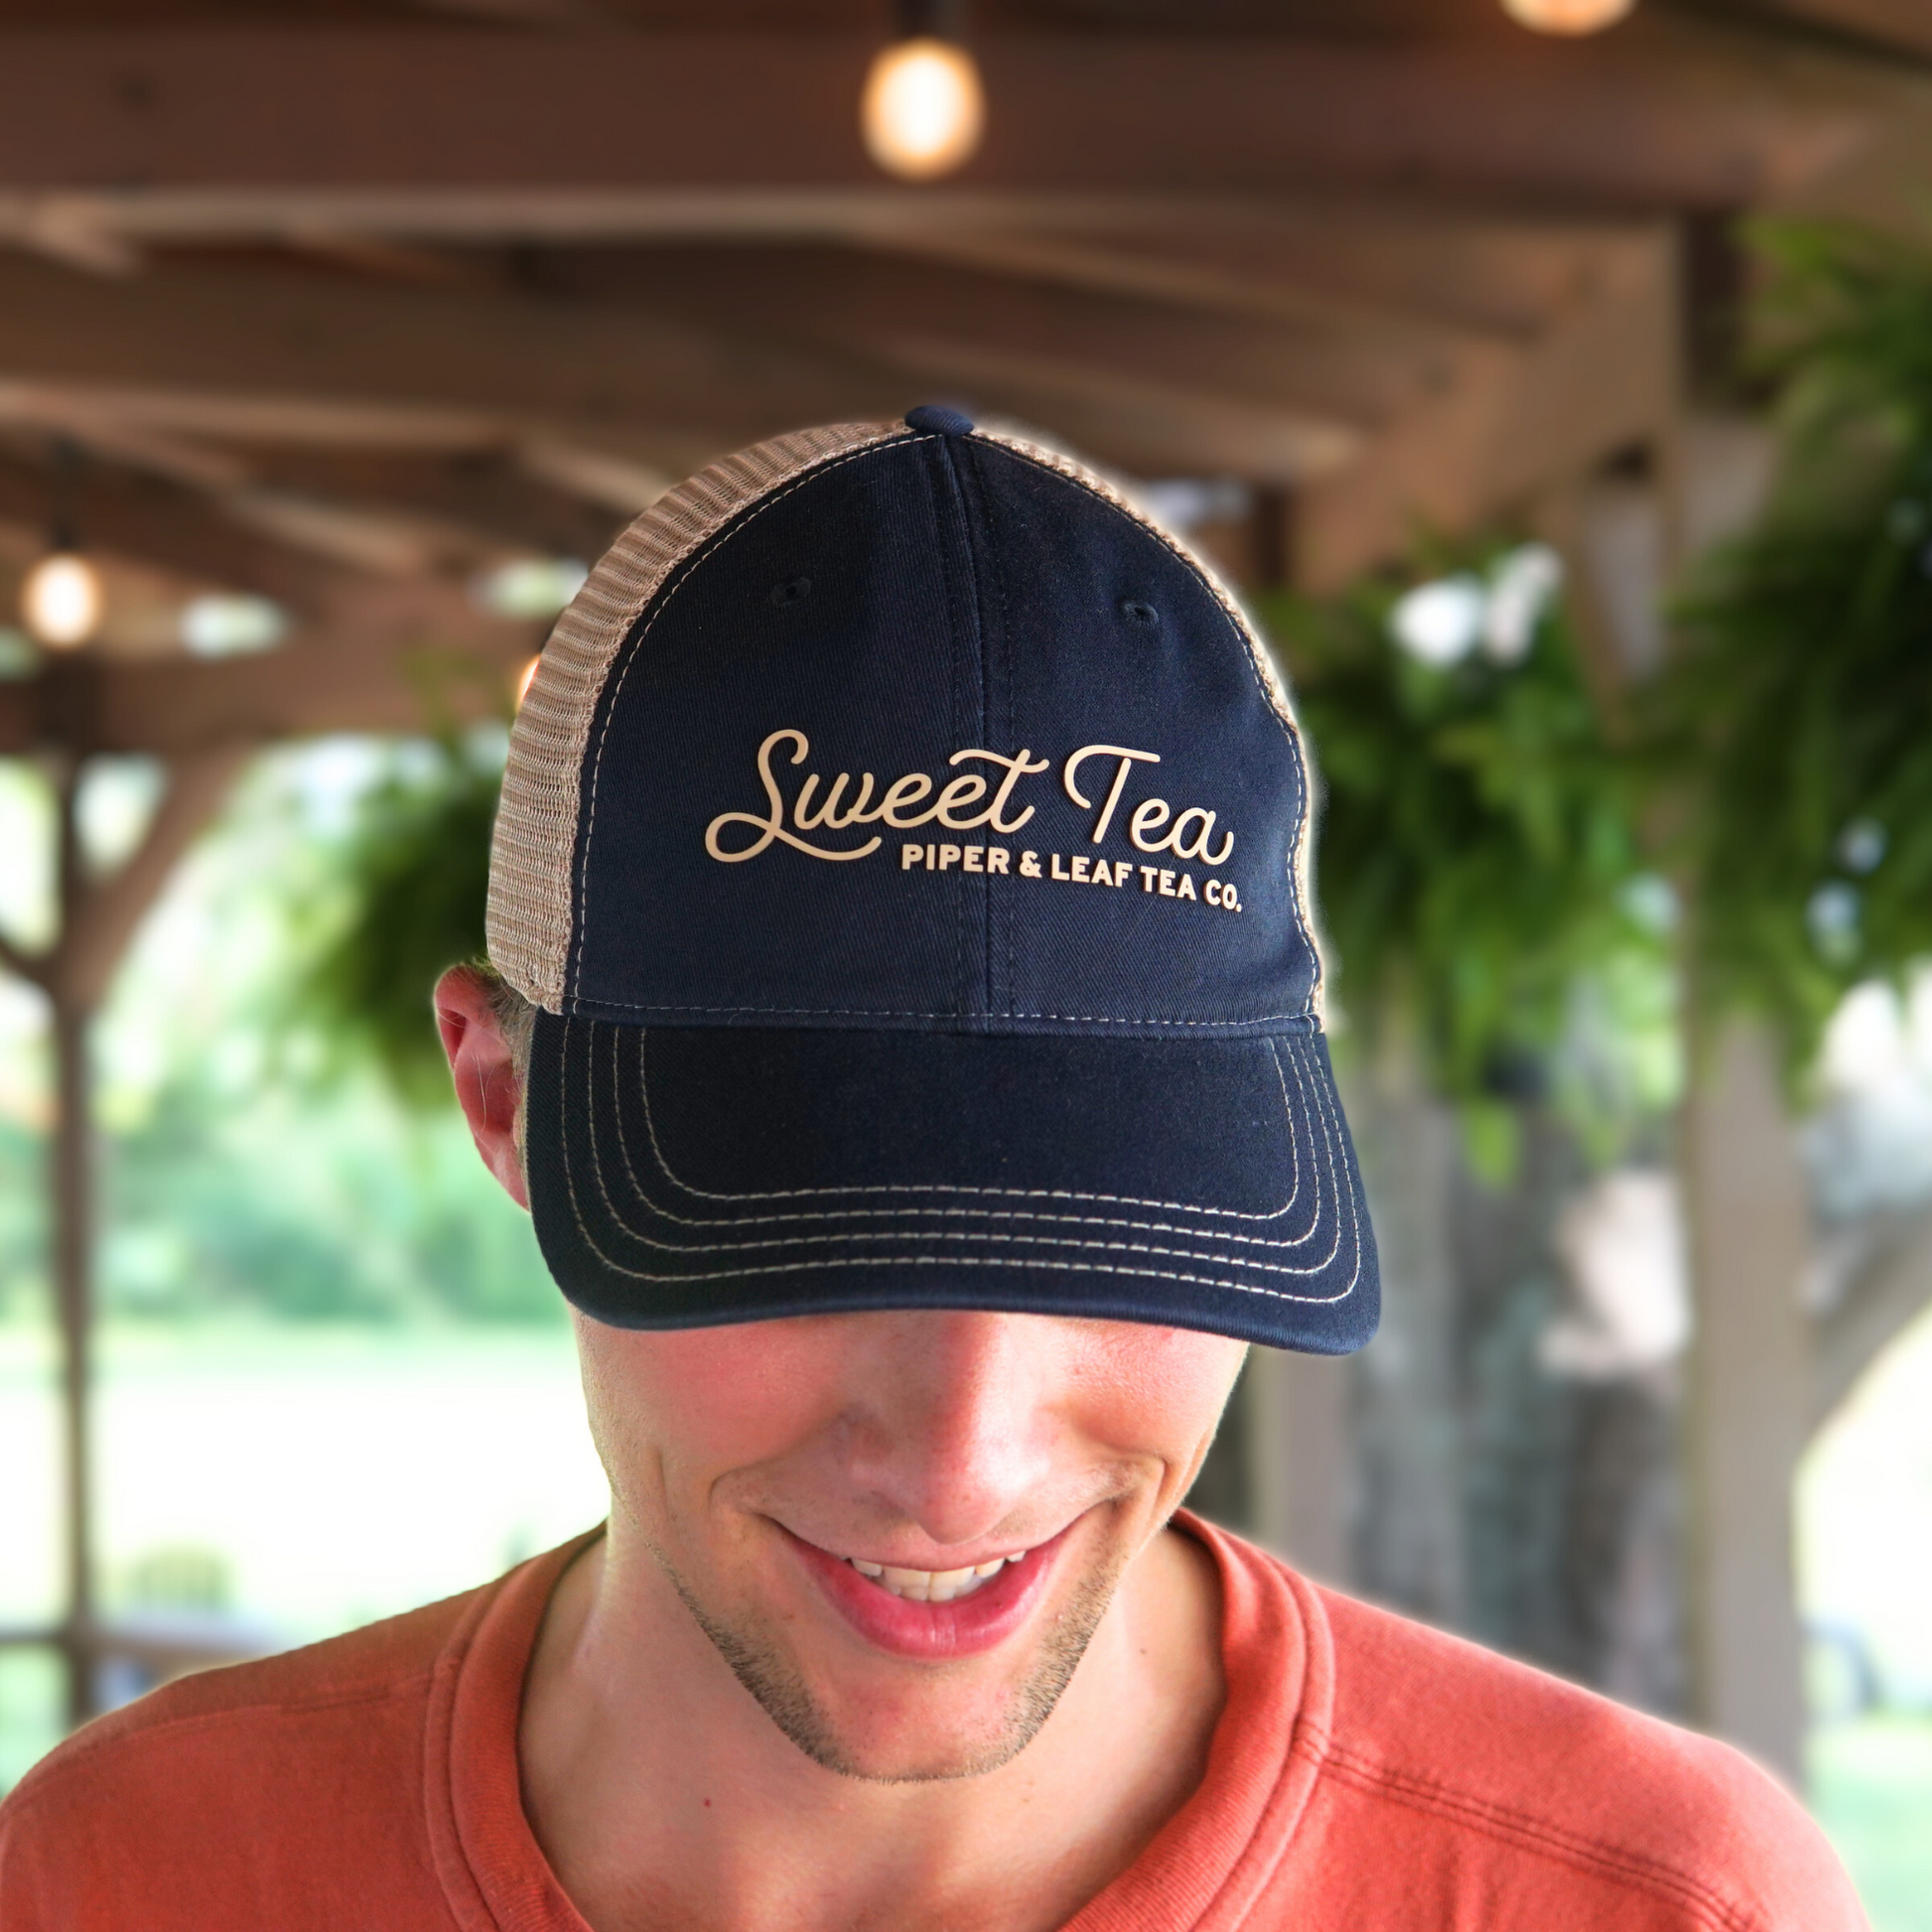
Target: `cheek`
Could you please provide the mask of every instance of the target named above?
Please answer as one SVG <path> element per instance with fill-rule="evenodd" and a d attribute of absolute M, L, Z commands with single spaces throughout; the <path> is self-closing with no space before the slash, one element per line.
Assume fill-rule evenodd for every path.
<path fill-rule="evenodd" d="M 1214 1431 L 1247 1352 L 1245 1344 L 1219 1336 L 1132 1323 L 1098 1322 L 1082 1325 L 1094 1331 L 1081 1374 L 1091 1400 L 1105 1411 L 1097 1420 L 1108 1434 L 1180 1464 L 1190 1460 Z"/>
<path fill-rule="evenodd" d="M 672 1480 L 699 1480 L 771 1459 L 813 1432 L 837 1407 L 837 1379 L 813 1322 L 778 1321 L 673 1331 L 620 1330 L 578 1315 L 578 1339 L 593 1434 L 608 1464 L 651 1456 Z"/>

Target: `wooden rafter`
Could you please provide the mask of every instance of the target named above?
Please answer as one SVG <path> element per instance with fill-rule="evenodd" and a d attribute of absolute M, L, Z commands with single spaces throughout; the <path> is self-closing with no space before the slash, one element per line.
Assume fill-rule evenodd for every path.
<path fill-rule="evenodd" d="M 1682 404 L 1676 238 L 1662 225 L 1651 232 L 1615 283 L 1556 322 L 1536 343 L 1494 357 L 1457 387 L 1407 413 L 1348 468 L 1318 482 L 1296 503 L 1297 577 L 1311 588 L 1336 588 L 1362 569 L 1405 548 L 1423 531 L 1463 532 L 1630 445 L 1667 444 Z"/>
<path fill-rule="evenodd" d="M 513 672 L 541 643 L 540 626 L 486 618 L 470 609 L 459 590 L 430 584 L 358 586 L 337 600 L 327 617 L 277 651 L 213 661 L 183 659 L 115 661 L 90 653 L 58 660 L 36 678 L 0 684 L 0 756 L 16 756 L 56 745 L 80 758 L 94 753 L 144 753 L 168 759 L 259 746 L 279 739 L 331 732 L 416 733 L 505 714 Z"/>
<path fill-rule="evenodd" d="M 988 185 L 1265 193 L 1309 179 L 1456 184 L 1607 202 L 1723 206 L 1777 193 L 1846 158 L 1910 83 L 1851 55 L 1793 45 L 1768 62 L 1748 32 L 1645 8 L 1617 34 L 1578 46 L 1507 34 L 1343 40 L 1290 35 L 987 35 L 980 50 L 997 115 L 973 178 Z M 0 178 L 24 190 L 70 191 L 126 179 L 199 195 L 207 220 L 228 193 L 281 183 L 284 230 L 299 190 L 683 186 L 873 185 L 853 115 L 873 33 L 591 33 L 532 36 L 383 24 L 13 33 L 0 53 Z M 74 250 L 128 236 L 129 223 L 89 217 L 85 200 L 16 207 L 12 221 L 26 239 Z M 147 230 L 180 215 L 156 199 Z"/>

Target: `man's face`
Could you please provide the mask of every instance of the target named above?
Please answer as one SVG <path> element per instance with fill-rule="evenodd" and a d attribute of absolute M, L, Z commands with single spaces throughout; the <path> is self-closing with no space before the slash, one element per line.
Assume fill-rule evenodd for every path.
<path fill-rule="evenodd" d="M 781 1729 L 817 1762 L 850 1775 L 894 1780 L 964 1776 L 998 1767 L 1025 1746 L 1053 1708 L 1128 1567 L 1182 1498 L 1205 1453 L 1244 1353 L 1239 1342 L 1124 1322 L 979 1312 L 915 1311 L 813 1316 L 672 1332 L 627 1331 L 577 1318 L 593 1432 L 613 1485 L 619 1532 L 646 1545 L 719 1652 Z"/>

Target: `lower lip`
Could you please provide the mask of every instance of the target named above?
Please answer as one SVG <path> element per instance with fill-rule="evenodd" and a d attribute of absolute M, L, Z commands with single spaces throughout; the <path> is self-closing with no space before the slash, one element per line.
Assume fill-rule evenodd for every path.
<path fill-rule="evenodd" d="M 1025 1622 L 1042 1592 L 1048 1572 L 1068 1531 L 1064 1530 L 1002 1570 L 969 1594 L 944 1603 L 922 1602 L 899 1597 L 860 1574 L 848 1563 L 786 1532 L 787 1538 L 834 1607 L 860 1636 L 879 1649 L 909 1658 L 939 1660 L 976 1655 L 997 1647 Z"/>

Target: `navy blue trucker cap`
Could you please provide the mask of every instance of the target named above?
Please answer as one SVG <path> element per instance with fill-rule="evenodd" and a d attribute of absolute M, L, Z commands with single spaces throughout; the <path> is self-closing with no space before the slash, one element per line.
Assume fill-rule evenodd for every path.
<path fill-rule="evenodd" d="M 536 1231 L 548 1266 L 571 1303 L 606 1323 L 654 1329 L 847 1311 L 954 1308 L 1134 1319 L 1332 1355 L 1365 1343 L 1379 1314 L 1375 1248 L 1321 1029 L 1321 975 L 1308 895 L 1310 775 L 1289 698 L 1262 644 L 1215 576 L 1117 488 L 1067 458 L 930 406 L 897 423 L 829 427 L 776 438 L 710 467 L 639 515 L 593 572 L 549 639 L 513 731 L 491 862 L 488 942 L 494 966 L 535 1005 L 524 1149 Z"/>

